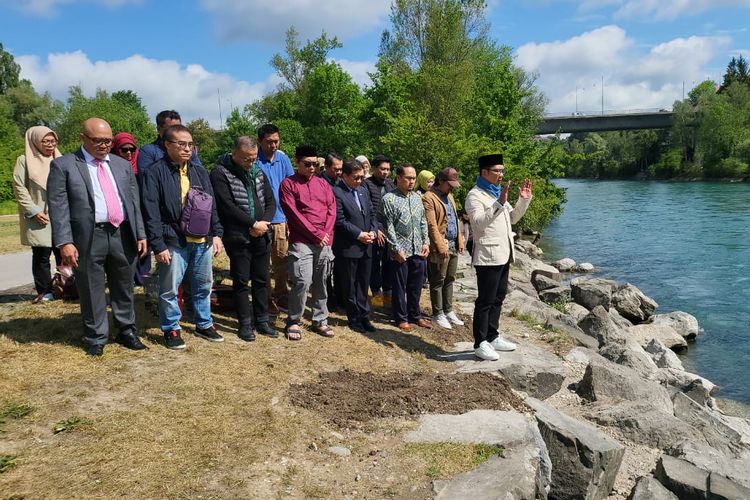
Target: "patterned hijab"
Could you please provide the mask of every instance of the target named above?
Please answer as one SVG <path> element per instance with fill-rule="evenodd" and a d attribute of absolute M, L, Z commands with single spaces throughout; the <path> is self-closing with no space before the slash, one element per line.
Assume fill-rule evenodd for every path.
<path fill-rule="evenodd" d="M 25 136 L 25 155 L 28 178 L 40 187 L 46 189 L 47 179 L 50 169 L 51 160 L 62 155 L 56 147 L 52 156 L 45 156 L 43 152 L 43 147 L 42 142 L 45 136 L 51 134 L 58 140 L 57 134 L 52 130 L 45 126 L 34 126 L 27 130 Z"/>

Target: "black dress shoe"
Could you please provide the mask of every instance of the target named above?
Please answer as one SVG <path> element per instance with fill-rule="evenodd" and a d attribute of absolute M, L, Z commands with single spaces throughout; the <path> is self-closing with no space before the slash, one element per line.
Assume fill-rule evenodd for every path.
<path fill-rule="evenodd" d="M 363 320 L 362 321 L 362 325 L 364 329 L 368 332 L 376 332 L 377 328 L 371 323 L 369 319 L 365 319 Z"/>
<path fill-rule="evenodd" d="M 141 341 L 134 330 L 126 330 L 121 332 L 115 337 L 115 342 L 120 344 L 131 350 L 142 350 L 147 348 Z"/>
<path fill-rule="evenodd" d="M 101 357 L 103 354 L 104 346 L 100 344 L 95 344 L 91 345 L 86 346 L 86 353 L 88 356 L 97 357 Z"/>
<path fill-rule="evenodd" d="M 256 341 L 256 336 L 253 330 L 252 325 L 240 325 L 238 333 L 238 337 L 242 340 L 247 342 Z"/>
<path fill-rule="evenodd" d="M 279 333 L 270 326 L 268 322 L 261 322 L 256 325 L 255 329 L 259 334 L 270 337 L 275 338 L 279 337 Z"/>
<path fill-rule="evenodd" d="M 350 323 L 349 322 L 348 327 L 352 330 L 359 333 L 365 333 L 365 328 L 361 325 L 357 323 Z"/>

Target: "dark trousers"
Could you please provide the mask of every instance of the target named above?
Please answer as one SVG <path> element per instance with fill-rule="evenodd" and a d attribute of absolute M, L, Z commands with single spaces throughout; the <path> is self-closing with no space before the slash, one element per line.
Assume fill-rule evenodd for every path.
<path fill-rule="evenodd" d="M 241 325 L 252 325 L 269 321 L 268 310 L 270 270 L 270 258 L 271 244 L 269 235 L 265 235 L 258 237 L 251 237 L 249 243 L 238 243 L 226 242 L 225 247 L 230 260 L 230 273 L 233 283 L 233 289 L 235 296 L 238 320 Z M 252 308 L 249 299 L 250 292 L 252 296 Z M 250 280 L 252 287 L 251 291 L 247 284 Z"/>
<path fill-rule="evenodd" d="M 407 322 L 415 322 L 421 319 L 420 298 L 425 278 L 426 266 L 426 260 L 419 256 L 410 256 L 403 264 L 391 259 L 393 283 L 392 296 L 391 300 L 394 318 L 397 323 Z"/>
<path fill-rule="evenodd" d="M 387 245 L 380 247 L 376 242 L 372 247 L 371 271 L 370 276 L 370 289 L 373 296 L 379 294 L 390 295 L 392 288 L 392 260 L 389 258 Z"/>
<path fill-rule="evenodd" d="M 97 224 L 93 231 L 90 249 L 79 249 L 79 259 L 75 274 L 84 326 L 84 340 L 89 344 L 103 345 L 108 341 L 109 329 L 107 313 L 106 288 L 109 288 L 112 313 L 115 327 L 120 331 L 135 329 L 135 316 L 133 294 L 133 279 L 134 267 L 137 257 L 136 245 L 128 221 L 124 221 L 118 229 L 108 224 Z"/>
<path fill-rule="evenodd" d="M 44 294 L 52 292 L 52 284 L 50 258 L 53 252 L 55 257 L 56 265 L 60 266 L 61 260 L 60 252 L 58 248 L 45 247 L 32 247 L 32 272 L 34 280 L 35 289 L 38 294 Z"/>
<path fill-rule="evenodd" d="M 338 278 L 336 283 L 339 303 L 343 303 L 346 310 L 347 318 L 350 325 L 361 325 L 363 320 L 369 319 L 370 308 L 368 297 L 368 285 L 370 278 L 372 258 L 365 255 L 360 258 L 351 258 L 336 256 L 334 263 L 335 272 Z"/>
<path fill-rule="evenodd" d="M 508 283 L 510 263 L 504 265 L 496 266 L 475 266 L 477 281 L 478 296 L 475 302 L 473 321 L 474 348 L 478 348 L 482 341 L 493 342 L 499 335 L 499 321 L 502 303 L 506 295 Z"/>

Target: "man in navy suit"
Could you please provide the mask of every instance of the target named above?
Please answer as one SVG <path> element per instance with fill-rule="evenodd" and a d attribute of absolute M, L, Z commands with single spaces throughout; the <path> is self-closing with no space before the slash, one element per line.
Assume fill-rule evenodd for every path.
<path fill-rule="evenodd" d="M 132 280 L 136 258 L 147 255 L 147 247 L 138 188 L 130 163 L 115 155 L 109 155 L 113 139 L 110 125 L 102 119 L 90 118 L 84 122 L 80 138 L 83 146 L 75 152 L 53 160 L 47 184 L 49 210 L 54 245 L 61 250 L 62 264 L 74 267 L 82 314 L 87 355 L 101 356 L 109 334 L 105 288 L 109 288 L 112 313 L 115 326 L 119 331 L 115 341 L 133 350 L 145 349 L 136 331 Z"/>
<path fill-rule="evenodd" d="M 343 299 L 350 328 L 360 333 L 377 331 L 368 318 L 370 310 L 367 292 L 370 280 L 372 252 L 372 246 L 377 237 L 377 222 L 374 209 L 367 189 L 362 186 L 365 173 L 362 165 L 354 161 L 348 161 L 343 164 L 342 181 L 332 189 L 337 202 L 337 212 L 333 250 L 335 256 L 334 265 L 338 278 L 337 283 L 341 288 L 340 298 Z"/>

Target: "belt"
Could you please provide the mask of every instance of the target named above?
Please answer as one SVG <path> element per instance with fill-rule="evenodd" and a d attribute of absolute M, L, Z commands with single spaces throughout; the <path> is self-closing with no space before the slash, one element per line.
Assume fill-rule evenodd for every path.
<path fill-rule="evenodd" d="M 118 229 L 120 227 L 116 227 L 114 226 L 109 222 L 102 222 L 100 223 L 95 223 L 95 228 L 113 231 Z M 128 220 L 124 220 L 121 225 L 120 228 L 124 223 Z"/>

